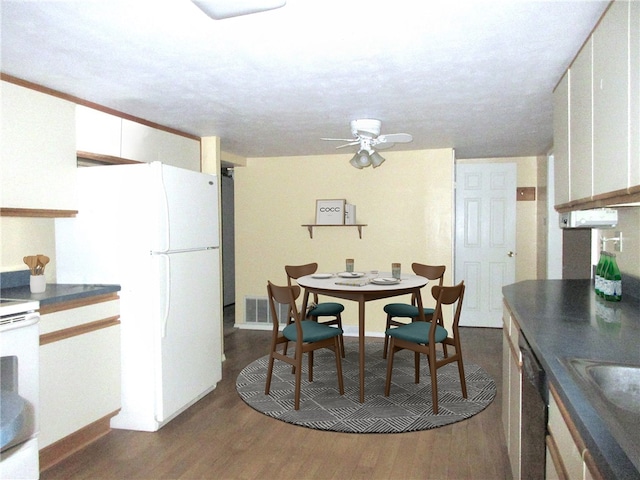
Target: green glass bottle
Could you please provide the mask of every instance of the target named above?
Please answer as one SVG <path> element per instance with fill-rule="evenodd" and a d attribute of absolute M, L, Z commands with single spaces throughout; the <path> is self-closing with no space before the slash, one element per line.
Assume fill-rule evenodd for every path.
<path fill-rule="evenodd" d="M 601 295 L 602 287 L 603 275 L 603 269 L 605 256 L 602 250 L 600 254 L 599 260 L 596 267 L 594 287 L 596 295 Z"/>
<path fill-rule="evenodd" d="M 622 283 L 621 274 L 614 254 L 609 254 L 609 260 L 610 264 L 607 273 L 607 278 L 609 282 L 609 288 L 605 299 L 609 301 L 621 301 L 622 295 Z"/>
<path fill-rule="evenodd" d="M 610 260 L 609 253 L 605 251 L 602 252 L 603 260 L 602 268 L 601 270 L 600 289 L 598 293 L 600 297 L 604 298 L 607 293 L 609 285 L 607 278 L 607 272 L 609 268 L 610 264 Z"/>

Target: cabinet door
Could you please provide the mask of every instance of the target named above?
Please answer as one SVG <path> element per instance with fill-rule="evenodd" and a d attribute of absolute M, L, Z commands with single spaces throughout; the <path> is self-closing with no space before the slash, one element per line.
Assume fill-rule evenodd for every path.
<path fill-rule="evenodd" d="M 640 2 L 636 1 L 630 3 L 630 103 L 630 150 L 630 160 L 629 183 L 630 186 L 640 185 Z"/>
<path fill-rule="evenodd" d="M 101 418 L 113 413 L 120 408 L 120 326 L 116 325 L 40 346 L 40 426 L 39 445 L 41 449 L 63 438 Z"/>
<path fill-rule="evenodd" d="M 76 142 L 77 150 L 116 157 L 120 157 L 121 151 L 121 118 L 116 116 L 80 105 L 76 106 Z"/>
<path fill-rule="evenodd" d="M 127 159 L 146 162 L 160 161 L 165 164 L 193 170 L 200 171 L 200 142 L 195 140 L 154 128 L 135 122 L 122 119 L 122 157 Z"/>
<path fill-rule="evenodd" d="M 593 134 L 592 123 L 592 43 L 590 39 L 580 52 L 571 67 L 570 82 L 570 174 L 571 181 L 570 188 L 570 199 L 574 200 L 592 197 L 592 138 Z"/>
<path fill-rule="evenodd" d="M 54 209 L 73 210 L 77 208 L 75 187 L 76 161 L 75 128 L 75 105 L 65 100 L 3 81 L 1 85 L 1 121 L 0 136 L 2 140 L 2 161 L 0 167 L 2 182 L 0 207 L 8 208 Z"/>
<path fill-rule="evenodd" d="M 200 152 L 200 142 L 186 137 L 159 130 L 155 133 L 158 150 L 157 159 L 165 164 L 183 168 L 195 171 L 201 171 Z"/>
<path fill-rule="evenodd" d="M 511 342 L 515 349 L 512 353 L 510 362 L 509 385 L 510 394 L 509 419 L 509 443 L 508 447 L 511 464 L 513 479 L 516 480 L 521 479 L 521 386 L 522 378 L 519 358 L 516 356 L 520 353 L 517 346 L 518 338 L 518 333 L 517 328 L 512 328 Z"/>
<path fill-rule="evenodd" d="M 627 188 L 629 176 L 629 95 L 629 22 L 628 15 L 630 2 L 613 2 L 593 34 L 593 62 L 594 84 L 593 113 L 594 185 L 594 195 L 605 193 Z"/>
<path fill-rule="evenodd" d="M 548 415 L 548 430 L 556 445 L 561 462 L 565 469 L 566 474 L 569 479 L 582 479 L 584 475 L 584 467 L 582 457 L 582 452 L 578 447 L 572 437 L 569 426 L 562 413 L 559 406 L 559 400 L 556 399 L 554 390 L 550 388 Z"/>
<path fill-rule="evenodd" d="M 570 198 L 569 148 L 569 79 L 571 72 L 567 71 L 554 91 L 553 98 L 553 119 L 554 141 L 554 151 L 555 205 L 563 204 L 569 202 Z"/>
<path fill-rule="evenodd" d="M 150 162 L 157 161 L 157 148 L 154 137 L 154 129 L 148 126 L 125 119 L 122 119 L 122 126 L 121 154 L 122 158 L 144 162 Z"/>

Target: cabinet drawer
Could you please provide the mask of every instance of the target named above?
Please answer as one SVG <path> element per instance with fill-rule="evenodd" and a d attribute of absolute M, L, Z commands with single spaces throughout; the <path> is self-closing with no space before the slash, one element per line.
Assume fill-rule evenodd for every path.
<path fill-rule="evenodd" d="M 118 296 L 114 294 L 112 295 L 103 296 L 77 301 L 67 302 L 49 307 L 41 308 L 40 334 L 42 342 L 42 337 L 53 332 L 75 328 L 89 323 L 118 317 L 120 309 Z"/>

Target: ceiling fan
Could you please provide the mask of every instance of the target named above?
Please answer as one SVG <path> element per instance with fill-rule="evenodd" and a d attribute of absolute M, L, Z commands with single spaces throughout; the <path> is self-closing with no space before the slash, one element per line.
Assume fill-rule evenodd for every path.
<path fill-rule="evenodd" d="M 378 153 L 374 149 L 379 149 L 390 148 L 396 143 L 407 143 L 412 141 L 412 135 L 405 133 L 384 134 L 380 136 L 381 125 L 381 121 L 374 119 L 359 119 L 351 121 L 351 131 L 354 137 L 350 139 L 330 138 L 322 138 L 322 140 L 347 142 L 335 148 L 341 148 L 358 145 L 359 147 L 358 151 L 350 161 L 351 165 L 359 169 L 370 166 L 377 167 L 386 160 Z"/>

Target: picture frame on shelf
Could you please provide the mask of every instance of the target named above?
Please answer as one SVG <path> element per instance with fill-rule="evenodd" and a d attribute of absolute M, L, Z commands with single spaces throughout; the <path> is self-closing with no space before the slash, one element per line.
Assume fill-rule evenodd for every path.
<path fill-rule="evenodd" d="M 316 201 L 316 219 L 315 223 L 318 225 L 344 225 L 345 213 L 345 207 L 346 199 L 320 199 Z"/>

